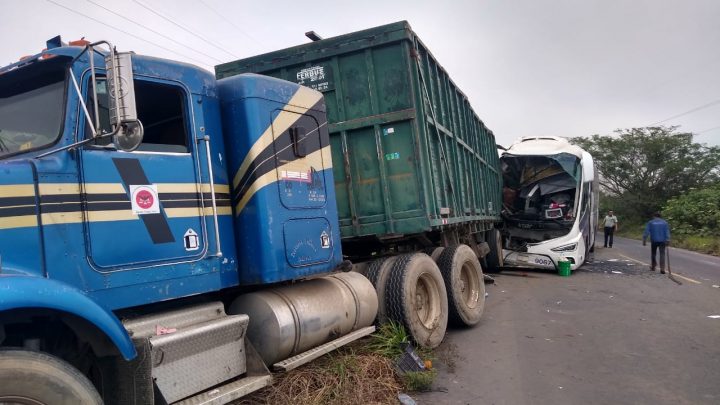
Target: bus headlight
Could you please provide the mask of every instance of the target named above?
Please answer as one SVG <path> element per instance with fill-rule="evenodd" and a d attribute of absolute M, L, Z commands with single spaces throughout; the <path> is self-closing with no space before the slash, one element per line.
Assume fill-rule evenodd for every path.
<path fill-rule="evenodd" d="M 578 244 L 576 243 L 569 244 L 550 249 L 555 252 L 565 252 L 572 251 L 576 250 Z"/>

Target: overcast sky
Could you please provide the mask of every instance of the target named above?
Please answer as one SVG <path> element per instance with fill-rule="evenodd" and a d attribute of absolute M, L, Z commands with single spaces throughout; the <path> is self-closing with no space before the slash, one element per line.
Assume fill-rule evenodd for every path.
<path fill-rule="evenodd" d="M 211 70 L 213 65 L 308 42 L 303 34 L 310 29 L 328 37 L 406 19 L 468 97 L 476 112 L 496 135 L 498 143 L 506 145 L 523 135 L 585 136 L 595 134 L 610 134 L 616 129 L 651 125 L 669 118 L 663 125 L 681 125 L 682 130 L 694 132 L 698 142 L 720 145 L 720 0 L 557 0 L 395 1 L 391 0 L 335 1 L 123 0 L 0 0 L 0 66 L 13 62 L 23 55 L 39 52 L 48 39 L 60 33 L 65 41 L 74 39 L 109 40 L 122 50 L 186 61 Z"/>

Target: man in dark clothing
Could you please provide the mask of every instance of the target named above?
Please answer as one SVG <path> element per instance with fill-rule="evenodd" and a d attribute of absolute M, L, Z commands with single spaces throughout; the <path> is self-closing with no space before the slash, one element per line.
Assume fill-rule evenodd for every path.
<path fill-rule="evenodd" d="M 657 263 L 656 258 L 657 251 L 659 248 L 660 260 L 660 271 L 663 275 L 665 272 L 665 251 L 670 242 L 670 232 L 668 223 L 662 218 L 660 213 L 656 212 L 653 219 L 647 223 L 643 236 L 643 245 L 646 246 L 646 241 L 649 237 L 651 244 L 651 270 L 654 271 Z"/>

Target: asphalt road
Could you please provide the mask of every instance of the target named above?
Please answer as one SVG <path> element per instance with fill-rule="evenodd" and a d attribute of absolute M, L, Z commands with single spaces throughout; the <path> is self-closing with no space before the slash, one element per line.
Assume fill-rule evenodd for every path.
<path fill-rule="evenodd" d="M 681 285 L 658 273 L 649 271 L 649 247 L 643 248 L 640 242 L 619 238 L 612 249 L 597 248 L 594 262 L 586 265 L 566 278 L 542 271 L 506 271 L 496 277 L 497 283 L 486 288 L 489 294 L 483 319 L 476 328 L 451 330 L 438 351 L 434 365 L 438 373 L 433 391 L 413 396 L 421 404 L 720 404 L 720 318 L 709 317 L 720 314 L 720 289 L 712 286 L 720 284 L 720 259 L 672 248 L 671 263 Z"/>
<path fill-rule="evenodd" d="M 720 257 L 711 256 L 681 249 L 670 247 L 670 263 L 672 271 L 682 282 L 710 285 L 720 285 Z M 646 265 L 649 269 L 650 257 L 650 245 L 642 246 L 641 241 L 624 238 L 615 238 L 612 250 L 613 252 L 612 256 L 616 256 L 620 259 L 628 259 L 636 263 Z"/>

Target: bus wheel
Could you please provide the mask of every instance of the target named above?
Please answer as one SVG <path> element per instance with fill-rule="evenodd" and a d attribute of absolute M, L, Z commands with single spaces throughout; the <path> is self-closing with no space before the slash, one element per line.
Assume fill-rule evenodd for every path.
<path fill-rule="evenodd" d="M 428 255 L 421 253 L 416 253 L 399 256 L 396 260 L 388 277 L 385 294 L 387 316 L 403 325 L 418 345 L 429 348 L 435 348 L 442 342 L 447 327 L 448 317 L 448 308 L 447 295 L 442 276 L 435 262 Z"/>
<path fill-rule="evenodd" d="M 57 404 L 101 404 L 102 400 L 94 387 L 86 377 L 70 365 L 56 357 L 43 353 L 20 350 L 0 350 L 0 403 L 35 405 L 42 404 L 52 405 Z"/>
<path fill-rule="evenodd" d="M 455 325 L 461 325 L 472 326 L 477 324 L 480 320 L 484 310 L 485 298 L 485 285 L 481 266 L 474 251 L 468 245 L 457 245 L 446 248 L 438 260 L 438 265 L 444 280 L 448 296 L 449 315 L 448 316 L 449 322 Z"/>
<path fill-rule="evenodd" d="M 489 245 L 490 251 L 486 256 L 487 270 L 488 272 L 497 273 L 501 272 L 503 264 L 502 237 L 499 230 L 494 228 L 487 232 L 486 241 Z"/>
<path fill-rule="evenodd" d="M 376 324 L 379 324 L 387 322 L 385 299 L 385 293 L 388 276 L 393 265 L 397 258 L 397 256 L 392 256 L 378 259 L 370 263 L 368 267 L 367 276 L 375 289 L 378 300 L 378 309 L 377 313 Z"/>

